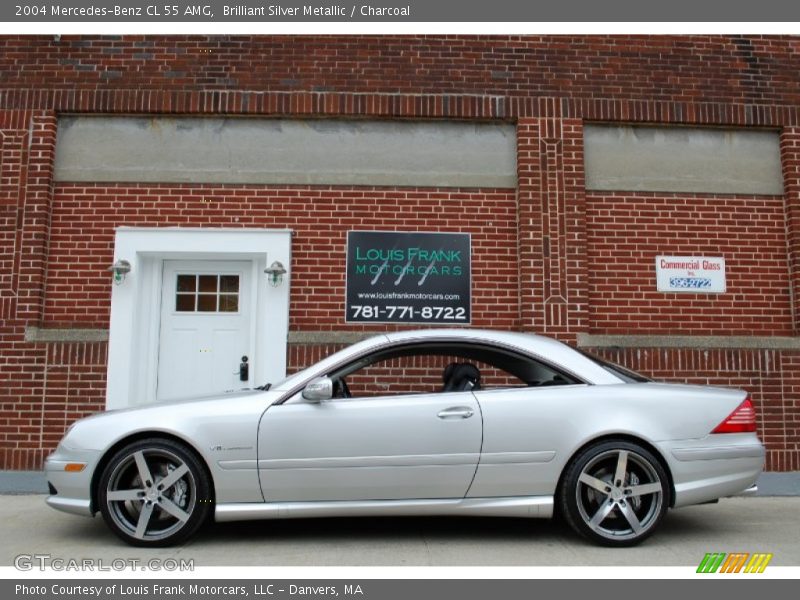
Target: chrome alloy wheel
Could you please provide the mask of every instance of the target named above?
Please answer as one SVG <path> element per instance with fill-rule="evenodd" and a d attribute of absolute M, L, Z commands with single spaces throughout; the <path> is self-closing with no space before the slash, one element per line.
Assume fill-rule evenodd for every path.
<path fill-rule="evenodd" d="M 664 512 L 665 484 L 652 460 L 631 449 L 616 448 L 597 453 L 581 468 L 577 484 L 574 489 L 576 506 L 583 523 L 596 535 L 606 540 L 622 542 L 636 540 L 647 534 L 659 521 Z"/>
<path fill-rule="evenodd" d="M 173 536 L 182 529 L 190 519 L 198 502 L 197 483 L 190 467 L 175 453 L 165 448 L 137 448 L 117 462 L 110 475 L 104 495 L 108 514 L 113 522 L 121 531 L 142 542 L 151 542 L 165 539 Z"/>

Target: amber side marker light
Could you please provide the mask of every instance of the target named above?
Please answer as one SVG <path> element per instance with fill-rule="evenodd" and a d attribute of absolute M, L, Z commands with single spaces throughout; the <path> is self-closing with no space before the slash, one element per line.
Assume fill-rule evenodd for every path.
<path fill-rule="evenodd" d="M 730 415 L 711 432 L 712 434 L 731 433 L 756 432 L 756 419 L 755 410 L 749 395 Z"/>
<path fill-rule="evenodd" d="M 80 472 L 85 469 L 86 463 L 69 463 L 64 466 L 64 471 L 69 472 Z"/>

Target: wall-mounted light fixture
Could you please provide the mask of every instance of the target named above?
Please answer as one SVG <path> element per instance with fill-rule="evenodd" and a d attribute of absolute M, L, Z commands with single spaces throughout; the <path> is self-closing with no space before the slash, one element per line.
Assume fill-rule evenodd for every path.
<path fill-rule="evenodd" d="M 268 277 L 268 282 L 272 287 L 276 287 L 280 286 L 283 280 L 283 276 L 287 273 L 287 271 L 282 263 L 278 261 L 274 261 L 269 267 L 264 270 Z"/>
<path fill-rule="evenodd" d="M 121 259 L 115 262 L 106 270 L 113 272 L 113 280 L 115 284 L 120 284 L 124 281 L 126 276 L 131 270 L 131 264 L 127 260 Z"/>

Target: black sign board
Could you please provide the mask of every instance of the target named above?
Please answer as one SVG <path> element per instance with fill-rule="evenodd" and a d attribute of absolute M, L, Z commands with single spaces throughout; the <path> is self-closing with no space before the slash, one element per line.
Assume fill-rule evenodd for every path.
<path fill-rule="evenodd" d="M 469 234 L 349 231 L 347 242 L 346 322 L 461 324 L 468 324 L 471 320 L 471 242 Z"/>

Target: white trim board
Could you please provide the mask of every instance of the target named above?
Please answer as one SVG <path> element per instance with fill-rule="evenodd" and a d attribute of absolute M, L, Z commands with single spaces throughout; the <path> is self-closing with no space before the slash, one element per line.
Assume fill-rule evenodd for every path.
<path fill-rule="evenodd" d="M 279 260 L 291 271 L 291 230 L 120 227 L 116 230 L 114 260 L 128 260 L 131 264 L 131 271 L 122 283 L 112 288 L 106 406 L 108 410 L 155 402 L 161 293 L 161 278 L 163 261 L 169 259 L 214 260 L 250 260 L 253 266 L 253 316 L 255 323 L 254 347 L 251 360 L 254 381 L 259 384 L 284 378 L 286 369 L 286 342 L 288 335 L 290 272 L 279 287 L 270 287 L 263 271 L 273 260 Z"/>

